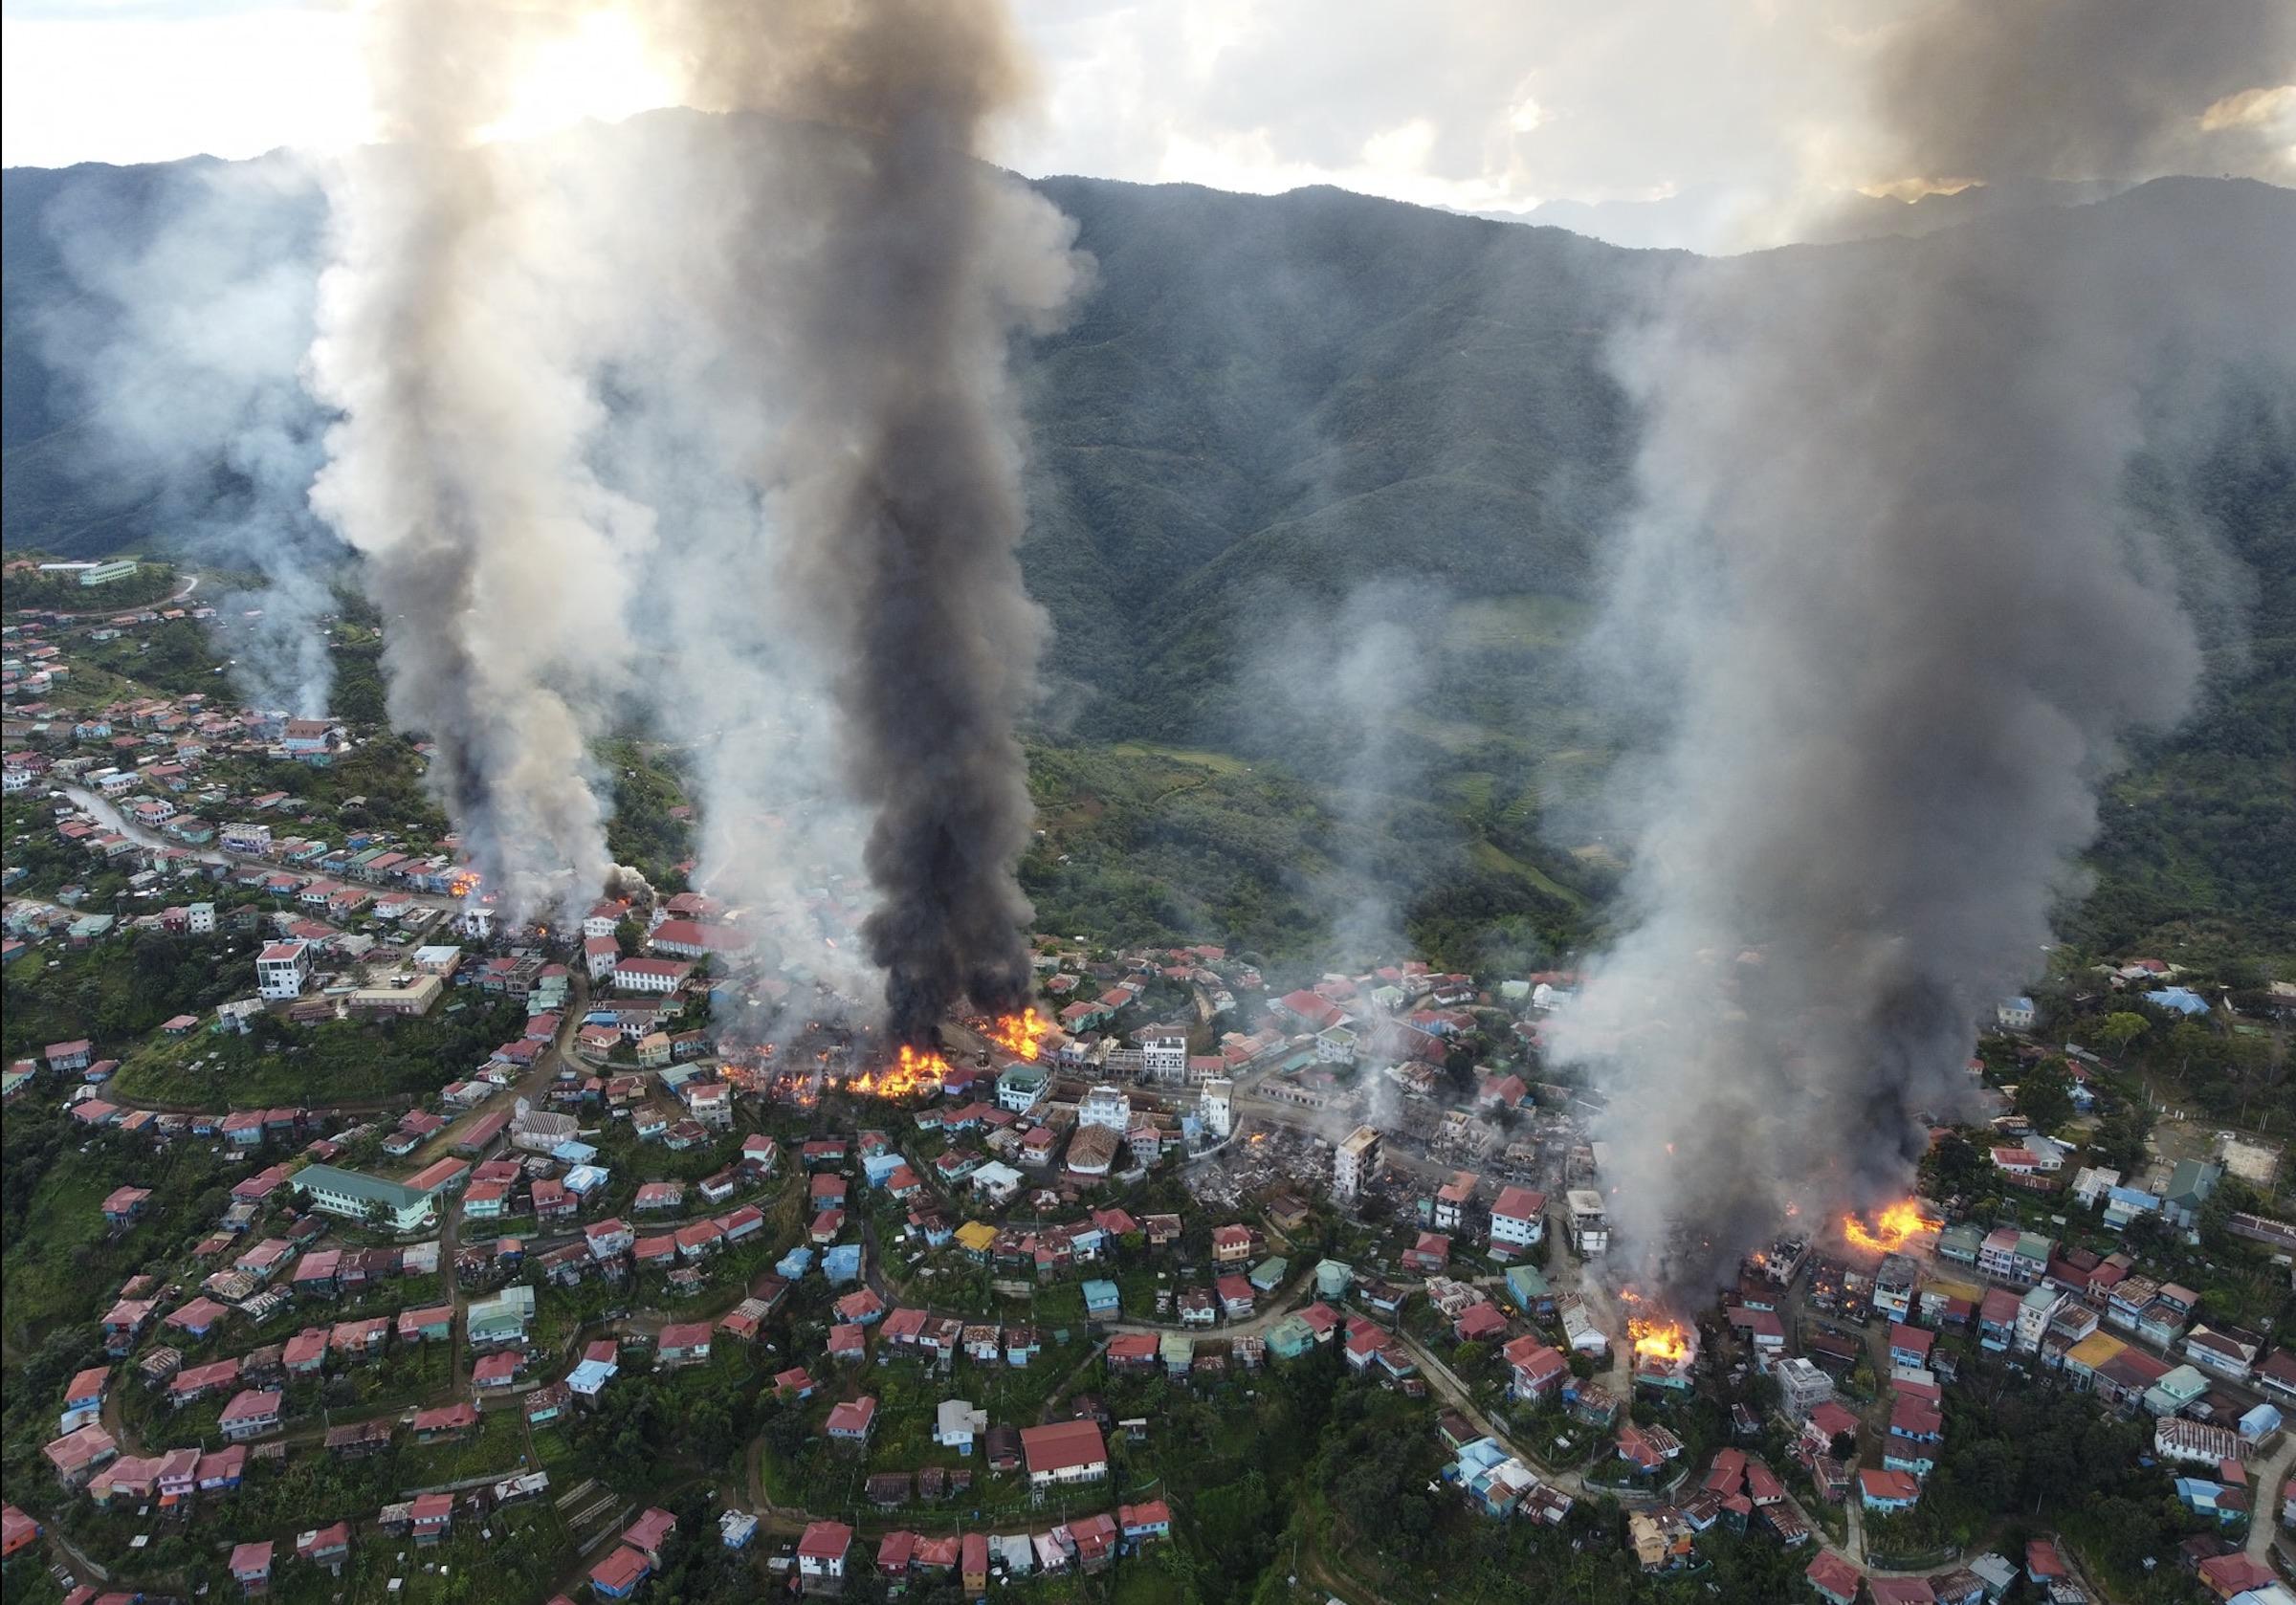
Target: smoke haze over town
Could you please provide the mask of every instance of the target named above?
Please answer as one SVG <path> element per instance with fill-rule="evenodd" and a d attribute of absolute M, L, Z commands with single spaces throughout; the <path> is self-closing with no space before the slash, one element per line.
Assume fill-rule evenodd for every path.
<path fill-rule="evenodd" d="M 2281 1603 L 2296 1568 L 2296 22 L 2287 0 L 1778 0 L 1758 7 L 1182 0 L 199 0 L 89 8 L 0 7 L 5 223 L 6 1315 L 9 1590 L 41 1605 L 330 1592 L 342 1605 L 1076 1595 L 1203 1605 L 1427 1605 L 1474 1598 Z"/>

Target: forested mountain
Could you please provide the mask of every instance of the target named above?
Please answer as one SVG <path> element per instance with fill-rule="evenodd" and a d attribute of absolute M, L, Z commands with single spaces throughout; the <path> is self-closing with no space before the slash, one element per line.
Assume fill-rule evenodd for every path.
<path fill-rule="evenodd" d="M 1569 649 L 1584 619 L 1603 544 L 1627 504 L 1634 419 L 1605 366 L 1606 342 L 1664 274 L 1697 269 L 1686 253 L 1626 251 L 1561 231 L 1444 213 L 1322 188 L 1269 198 L 1057 177 L 1038 187 L 1073 218 L 1098 267 L 1095 289 L 1070 327 L 1024 353 L 1021 376 L 1032 434 L 1027 579 L 1054 619 L 1044 739 L 1088 756 L 1128 742 L 1278 762 L 1322 800 L 1311 845 L 1281 831 L 1259 848 L 1380 875 L 1378 844 L 1443 841 L 1468 888 L 1459 917 L 1472 924 L 1520 915 L 1563 940 L 1606 890 L 1598 817 L 1578 811 L 1619 737 L 1588 716 Z M 2099 890 L 2074 922 L 2083 938 L 2112 943 L 2196 934 L 2296 954 L 2296 425 L 2262 400 L 2207 462 L 2201 499 L 2208 519 L 2254 574 L 2242 649 L 2222 651 L 2203 714 L 2174 738 L 2145 750 L 2109 802 Z M 64 207 L 135 243 L 197 165 L 7 172 L 5 182 L 5 545 L 77 554 L 165 545 L 142 487 L 82 474 L 84 431 L 44 365 L 33 322 L 74 290 L 46 222 Z M 2185 179 L 2085 206 L 2083 228 L 2206 228 L 2218 208 L 2296 207 L 2296 194 Z M 313 253 L 321 220 L 316 194 L 280 203 L 281 253 Z M 1124 790 L 1086 763 L 1062 766 L 1046 802 L 1071 809 L 1081 786 Z M 1241 837 L 1307 805 L 1288 793 L 1232 829 Z M 1896 252 L 1910 242 L 1888 239 L 1805 250 Z M 1424 868 L 1394 871 L 1405 898 L 1427 891 Z M 1175 919 L 1205 890 L 1165 887 Z M 1191 794 L 1200 802 L 1235 786 L 1225 770 Z"/>

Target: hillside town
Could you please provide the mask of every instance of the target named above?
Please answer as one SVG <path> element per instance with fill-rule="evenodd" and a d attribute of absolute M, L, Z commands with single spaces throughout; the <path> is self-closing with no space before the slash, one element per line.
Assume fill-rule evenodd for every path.
<path fill-rule="evenodd" d="M 1789 1220 L 1707 1308 L 1652 1308 L 1613 1252 L 1606 1132 L 1634 1114 L 1545 1060 L 1551 1024 L 1580 986 L 1572 969 L 1478 977 L 1398 954 L 1347 973 L 1305 972 L 1211 942 L 1148 947 L 1039 934 L 1029 1014 L 945 1021 L 937 1053 L 894 1052 L 803 956 L 859 927 L 859 890 L 832 885 L 776 923 L 688 888 L 598 905 L 563 931 L 501 923 L 458 845 L 274 782 L 359 760 L 372 731 L 242 709 L 198 692 L 65 706 L 75 651 L 176 623 L 166 610 L 6 625 L 9 1013 L 43 1028 L 6 1066 L 12 1250 L 7 1564 L 49 1570 L 72 1605 L 211 1592 L 430 1601 L 482 1566 L 492 1600 L 645 1599 L 707 1556 L 796 1594 L 1027 1592 L 1106 1575 L 1119 1592 L 1162 1590 L 1170 1547 L 1218 1529 L 1198 1468 L 1228 1433 L 1260 1431 L 1303 1392 L 1357 1396 L 1440 1501 L 1431 1519 L 1602 1562 L 1628 1588 L 1752 1564 L 1831 1605 L 2164 1599 L 2285 1603 L 2296 1510 L 2296 1352 L 2280 1345 L 2296 1257 L 2280 1141 L 2169 1110 L 2125 1053 L 2146 1032 L 2285 1033 L 2296 987 L 2241 988 L 2146 955 L 2101 959 L 2050 1000 L 2002 1000 L 1910 1195 L 1840 1220 Z M 2121 1531 L 1971 1500 L 2007 1476 L 1996 1422 L 2076 1411 L 2090 1466 L 2143 1521 Z M 1349 1600 L 1344 1540 L 1325 1535 L 1314 1592 Z M 31 1233 L 71 1245 L 72 1268 L 25 1247 Z M 676 1470 L 641 1451 L 673 1431 Z"/>

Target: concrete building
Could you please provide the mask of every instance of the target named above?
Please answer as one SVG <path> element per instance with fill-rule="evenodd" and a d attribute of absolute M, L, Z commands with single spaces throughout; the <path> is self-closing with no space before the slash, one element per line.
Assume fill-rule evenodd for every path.
<path fill-rule="evenodd" d="M 2064 1295 L 2056 1289 L 2045 1286 L 2037 1286 L 2025 1293 L 2020 1302 L 2015 1328 L 2015 1344 L 2020 1352 L 2037 1352 L 2057 1311 L 2065 1302 Z"/>
<path fill-rule="evenodd" d="M 1834 1396 L 1834 1383 L 1826 1373 L 1806 1357 L 1793 1356 L 1777 1361 L 1772 1369 L 1780 1388 L 1781 1403 L 1787 1414 L 1797 1420 L 1807 1419 L 1812 1411 Z"/>
<path fill-rule="evenodd" d="M 414 1229 L 436 1220 L 436 1189 L 415 1187 L 324 1164 L 313 1164 L 295 1173 L 291 1183 L 307 1197 L 315 1210 L 347 1220 L 366 1220 L 374 1207 L 381 1207 L 383 1224 L 399 1232 Z"/>
<path fill-rule="evenodd" d="M 1502 1189 L 1490 1211 L 1490 1241 L 1495 1249 L 1521 1250 L 1534 1246 L 1543 1240 L 1545 1198 L 1543 1195 L 1530 1188 L 1510 1185 Z"/>
<path fill-rule="evenodd" d="M 1043 1095 L 1049 1084 L 1049 1073 L 1039 1066 L 1028 1064 L 1015 1064 L 1004 1070 L 997 1079 L 997 1100 L 1000 1108 L 1015 1113 L 1027 1113 Z"/>
<path fill-rule="evenodd" d="M 1167 1085 L 1183 1085 L 1187 1074 L 1187 1045 L 1184 1034 L 1175 1031 L 1154 1031 L 1143 1037 L 1139 1044 L 1145 1079 Z"/>
<path fill-rule="evenodd" d="M 1078 1125 L 1085 1127 L 1103 1127 L 1122 1133 L 1130 1129 L 1132 1110 L 1131 1099 L 1119 1088 L 1110 1085 L 1099 1085 L 1089 1089 L 1079 1103 Z"/>
<path fill-rule="evenodd" d="M 1230 1078 L 1212 1078 L 1203 1083 L 1200 1105 L 1200 1115 L 1206 1132 L 1215 1141 L 1226 1138 L 1233 1132 L 1233 1083 Z"/>
<path fill-rule="evenodd" d="M 300 941 L 281 941 L 269 944 L 258 954 L 256 963 L 259 994 L 267 1000 L 288 1000 L 299 997 L 312 973 L 308 943 Z"/>
<path fill-rule="evenodd" d="M 1572 1247 L 1583 1259 L 1607 1252 L 1609 1233 L 1607 1217 L 1602 1196 L 1593 1189 L 1574 1188 L 1565 1193 Z"/>
<path fill-rule="evenodd" d="M 1368 1125 L 1358 1127 L 1335 1150 L 1333 1190 L 1334 1197 L 1343 1202 L 1352 1202 L 1359 1198 L 1365 1186 L 1377 1174 L 1380 1161 L 1380 1133 Z"/>

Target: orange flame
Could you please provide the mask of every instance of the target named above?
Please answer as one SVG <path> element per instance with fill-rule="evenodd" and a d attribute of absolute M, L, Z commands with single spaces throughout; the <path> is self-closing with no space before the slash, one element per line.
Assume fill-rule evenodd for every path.
<path fill-rule="evenodd" d="M 894 1099 L 938 1091 L 950 1067 L 940 1054 L 902 1045 L 894 1063 L 866 1072 L 845 1084 L 848 1090 L 868 1095 Z"/>
<path fill-rule="evenodd" d="M 1844 1238 L 1852 1246 L 1871 1252 L 1895 1253 L 1916 1235 L 1942 1231 L 1944 1221 L 1924 1213 L 1916 1199 L 1907 1198 L 1890 1204 L 1881 1211 L 1870 1228 L 1856 1214 L 1844 1214 L 1841 1223 Z"/>
<path fill-rule="evenodd" d="M 1035 1061 L 1040 1056 L 1042 1040 L 1049 1026 L 1033 1006 L 1020 1013 L 999 1016 L 987 1023 L 982 1034 L 991 1042 L 1021 1060 Z"/>
<path fill-rule="evenodd" d="M 1679 1366 L 1689 1360 L 1693 1352 L 1689 1330 L 1684 1324 L 1674 1320 L 1635 1317 L 1627 1322 L 1627 1330 L 1637 1358 Z"/>

